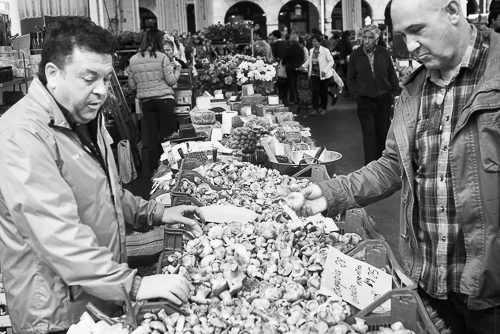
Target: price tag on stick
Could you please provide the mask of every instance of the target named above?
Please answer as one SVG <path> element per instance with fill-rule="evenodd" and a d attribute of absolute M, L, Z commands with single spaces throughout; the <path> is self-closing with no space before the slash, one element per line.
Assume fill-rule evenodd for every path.
<path fill-rule="evenodd" d="M 326 293 L 335 294 L 342 298 L 343 300 L 360 309 L 363 309 L 389 291 L 392 290 L 392 277 L 383 271 L 365 262 L 353 258 L 330 246 L 322 275 L 321 286 L 321 290 Z"/>

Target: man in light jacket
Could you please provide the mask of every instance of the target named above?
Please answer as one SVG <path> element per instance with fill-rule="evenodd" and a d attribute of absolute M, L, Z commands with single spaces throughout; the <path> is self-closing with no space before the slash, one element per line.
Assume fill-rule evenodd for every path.
<path fill-rule="evenodd" d="M 423 64 L 406 81 L 395 112 L 382 157 L 353 173 L 314 185 L 302 191 L 308 200 L 299 213 L 306 216 L 327 210 L 328 216 L 333 216 L 350 208 L 366 206 L 391 195 L 401 188 L 400 249 L 404 270 L 418 285 L 419 294 L 430 303 L 451 333 L 472 333 L 487 334 L 500 332 L 500 151 L 498 147 L 500 140 L 500 35 L 489 31 L 482 32 L 467 23 L 458 0 L 395 0 L 390 7 L 395 31 L 403 34 L 409 51 Z"/>
<path fill-rule="evenodd" d="M 83 17 L 70 17 L 48 28 L 43 49 L 38 77 L 33 80 L 27 95 L 0 118 L 0 243 L 0 258 L 7 301 L 14 333 L 65 333 L 71 325 L 77 323 L 90 302 L 110 316 L 124 299 L 120 285 L 124 285 L 132 300 L 166 298 L 178 304 L 187 300 L 189 294 L 188 281 L 180 275 L 155 275 L 142 278 L 127 265 L 125 228 L 147 231 L 162 223 L 182 223 L 195 226 L 195 221 L 187 217 L 195 214 L 204 220 L 199 209 L 189 206 L 166 209 L 154 201 L 146 201 L 122 189 L 104 122 L 101 107 L 107 97 L 110 80 L 113 70 L 112 59 L 114 40 L 109 32 Z"/>

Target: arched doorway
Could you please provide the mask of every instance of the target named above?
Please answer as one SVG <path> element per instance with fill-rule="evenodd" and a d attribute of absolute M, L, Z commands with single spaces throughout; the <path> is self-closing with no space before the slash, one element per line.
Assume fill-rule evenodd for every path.
<path fill-rule="evenodd" d="M 150 10 L 146 8 L 142 7 L 139 7 L 140 21 L 140 28 L 143 30 L 154 27 L 157 28 L 157 18 L 155 14 Z"/>
<path fill-rule="evenodd" d="M 293 0 L 282 6 L 278 14 L 279 30 L 290 34 L 294 32 L 301 36 L 302 36 L 310 32 L 313 28 L 319 29 L 319 12 L 315 6 L 315 5 L 308 1 L 298 0 Z"/>
<path fill-rule="evenodd" d="M 332 25 L 331 29 L 334 30 L 338 30 L 342 31 L 343 29 L 343 24 L 342 5 L 342 1 L 339 1 L 333 9 L 331 19 L 332 17 Z M 364 26 L 364 21 L 366 17 L 371 16 L 369 17 L 373 19 L 372 9 L 371 6 L 364 0 L 361 2 L 362 20 Z"/>
<path fill-rule="evenodd" d="M 252 2 L 248 1 L 243 1 L 237 3 L 230 7 L 226 13 L 224 22 L 226 23 L 230 22 L 233 23 L 237 22 L 250 20 L 254 22 L 254 25 L 258 24 L 263 38 L 267 38 L 267 32 L 266 15 L 263 10 L 260 6 Z"/>
<path fill-rule="evenodd" d="M 473 14 L 479 14 L 480 12 L 479 6 L 475 0 L 467 0 L 466 11 L 467 9 L 467 16 Z"/>

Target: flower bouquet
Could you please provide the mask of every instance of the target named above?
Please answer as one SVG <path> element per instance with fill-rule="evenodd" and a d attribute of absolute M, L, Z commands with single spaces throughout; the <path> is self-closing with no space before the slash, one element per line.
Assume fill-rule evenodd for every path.
<path fill-rule="evenodd" d="M 219 57 L 212 63 L 208 62 L 203 62 L 203 67 L 199 72 L 196 90 L 200 95 L 207 91 L 213 94 L 215 90 L 221 89 L 227 91 L 236 91 L 238 86 L 246 84 L 253 84 L 255 92 L 265 95 L 274 92 L 274 83 L 277 77 L 276 74 L 277 63 L 272 63 L 268 62 L 264 59 L 241 55 L 234 56 L 228 55 Z"/>
<path fill-rule="evenodd" d="M 265 58 L 237 55 L 240 60 L 238 65 L 236 77 L 238 85 L 251 84 L 254 86 L 254 91 L 263 95 L 274 93 L 274 84 L 277 78 L 277 63 L 269 63 Z"/>

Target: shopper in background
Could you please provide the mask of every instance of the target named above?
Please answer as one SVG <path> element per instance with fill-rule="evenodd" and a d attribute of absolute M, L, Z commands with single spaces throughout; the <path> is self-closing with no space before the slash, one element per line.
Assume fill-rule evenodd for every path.
<path fill-rule="evenodd" d="M 304 62 L 306 62 L 308 60 L 309 56 L 309 51 L 305 46 L 305 39 L 301 37 L 299 37 L 299 44 L 302 48 L 304 53 Z"/>
<path fill-rule="evenodd" d="M 149 161 L 143 161 L 150 164 L 150 170 L 155 170 L 158 166 L 162 151 L 161 144 L 178 129 L 174 112 L 175 102 L 173 86 L 177 83 L 182 69 L 180 64 L 174 60 L 174 44 L 168 40 L 163 42 L 161 32 L 154 27 L 146 31 L 138 53 L 130 59 L 129 74 L 129 85 L 132 90 L 137 90 L 137 96 L 142 102 L 143 121 L 146 121 L 147 134 L 143 134 L 143 138 L 148 142 L 142 144 L 149 149 Z"/>
<path fill-rule="evenodd" d="M 288 89 L 289 96 L 289 100 L 290 104 L 294 104 L 299 101 L 297 101 L 297 74 L 296 69 L 300 67 L 305 62 L 304 57 L 303 47 L 299 45 L 299 38 L 297 35 L 293 35 L 290 37 L 291 45 L 286 51 L 282 61 L 283 66 L 285 66 L 287 75 L 286 81 Z"/>
<path fill-rule="evenodd" d="M 346 176 L 337 176 L 330 180 L 302 190 L 307 199 L 300 213 L 307 216 L 328 210 L 328 216 L 334 216 L 350 208 L 366 206 L 391 195 L 401 188 L 400 251 L 405 272 L 417 283 L 419 293 L 435 310 L 437 317 L 442 319 L 439 331 L 457 334 L 469 333 L 480 334 L 500 333 L 500 257 L 499 228 L 500 206 L 500 153 L 499 149 L 500 95 L 500 35 L 490 31 L 480 32 L 465 19 L 460 2 L 455 0 L 393 0 L 390 9 L 395 31 L 405 36 L 408 49 L 422 64 L 405 83 L 404 90 L 398 103 L 384 153 L 380 159 Z"/>
<path fill-rule="evenodd" d="M 324 116 L 327 112 L 329 80 L 334 74 L 333 68 L 334 64 L 333 58 L 329 50 L 321 45 L 322 39 L 322 35 L 317 35 L 312 37 L 312 42 L 313 46 L 310 50 L 308 60 L 301 66 L 307 69 L 312 82 L 312 86 L 313 94 L 312 98 L 313 102 L 313 110 L 310 114 L 315 117 L 318 113 Z"/>
<path fill-rule="evenodd" d="M 264 58 L 268 61 L 272 61 L 273 60 L 273 56 L 272 52 L 271 47 L 265 40 L 263 40 L 260 34 L 256 32 L 254 32 L 254 37 L 255 39 L 253 47 L 254 47 L 254 54 L 255 56 L 259 56 Z"/>
<path fill-rule="evenodd" d="M 495 32 L 500 33 L 500 11 L 496 10 L 492 11 L 491 11 L 488 16 L 488 27 L 494 31 Z"/>
<path fill-rule="evenodd" d="M 285 42 L 282 38 L 282 33 L 278 30 L 274 30 L 272 33 L 274 41 L 271 45 L 271 48 L 274 59 L 274 61 L 282 65 L 281 62 L 287 50 L 287 46 Z M 287 82 L 287 78 L 282 78 L 278 77 L 276 84 L 280 101 L 284 104 L 288 104 Z"/>
<path fill-rule="evenodd" d="M 381 157 L 384 148 L 387 135 L 391 122 L 394 97 L 399 95 L 401 91 L 398 78 L 390 54 L 387 49 L 377 44 L 381 32 L 376 25 L 369 25 L 362 28 L 363 45 L 352 52 L 348 65 L 347 82 L 350 94 L 357 99 L 357 112 L 361 125 L 363 138 L 364 158 L 366 164 Z"/>
<path fill-rule="evenodd" d="M 338 42 L 336 46 L 333 51 L 339 53 L 339 60 L 337 68 L 338 73 L 344 82 L 346 82 L 346 78 L 347 74 L 349 57 L 352 52 L 351 37 L 351 31 L 345 30 L 342 34 L 342 38 Z M 348 88 L 346 85 L 345 94 L 348 94 Z"/>
<path fill-rule="evenodd" d="M 156 298 L 166 298 L 177 304 L 187 301 L 189 294 L 188 282 L 182 275 L 155 275 L 142 278 L 127 265 L 125 228 L 145 232 L 162 223 L 181 223 L 196 226 L 196 222 L 188 217 L 195 213 L 203 220 L 201 211 L 192 205 L 166 209 L 153 200 L 149 202 L 133 195 L 121 187 L 101 107 L 106 99 L 113 70 L 114 39 L 111 33 L 83 17 L 69 17 L 48 27 L 38 74 L 31 84 L 27 95 L 0 118 L 0 259 L 10 319 L 15 333 L 64 333 L 73 324 L 78 323 L 89 302 L 110 316 L 125 298 L 120 287 L 122 283 L 133 300 Z"/>

